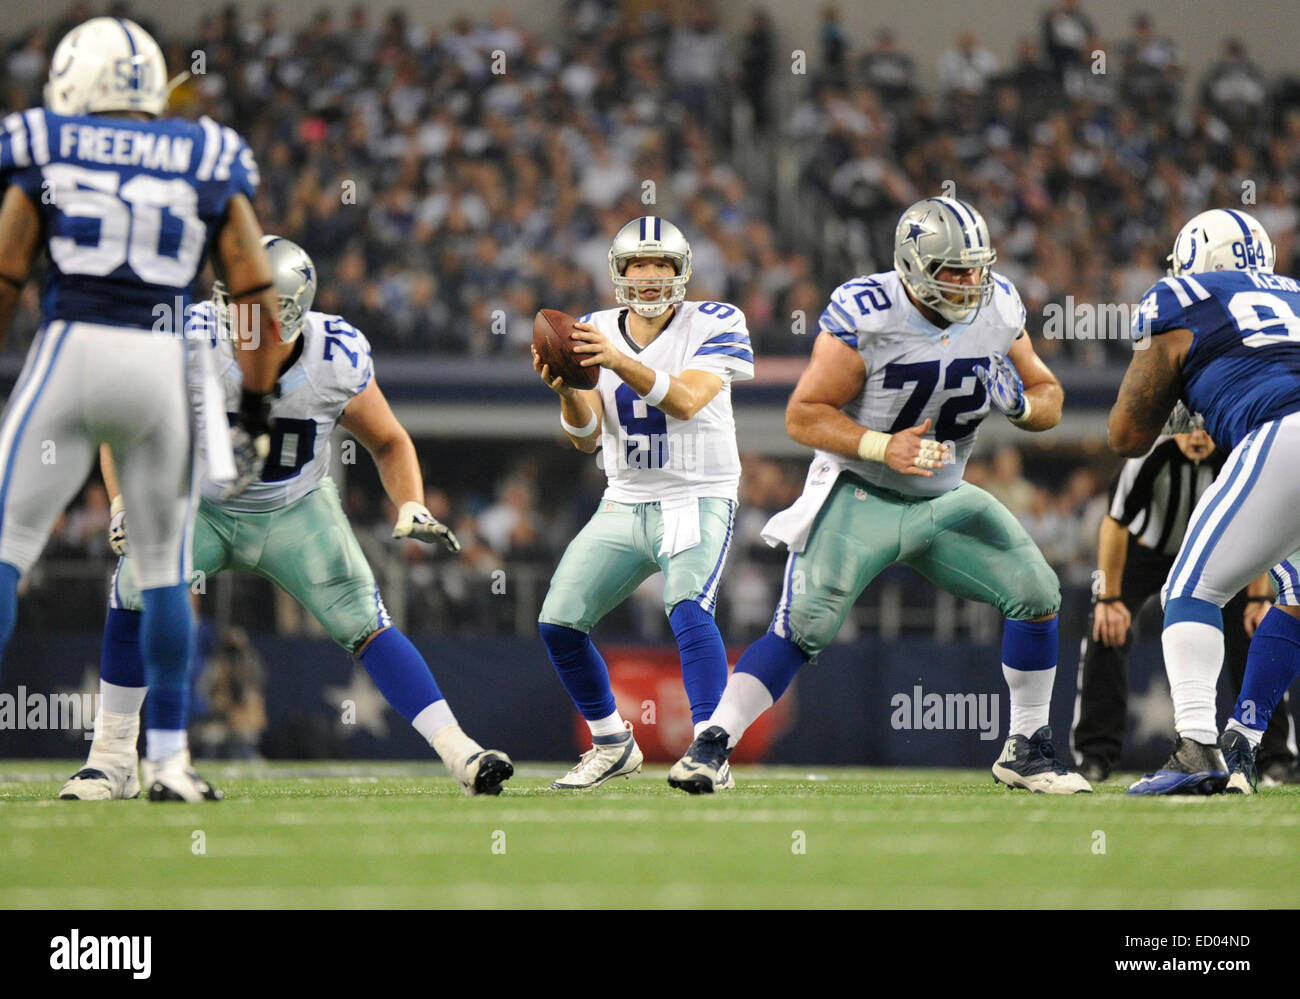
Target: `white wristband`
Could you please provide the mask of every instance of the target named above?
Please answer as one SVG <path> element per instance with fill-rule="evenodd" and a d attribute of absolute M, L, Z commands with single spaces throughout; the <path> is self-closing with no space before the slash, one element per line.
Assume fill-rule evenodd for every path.
<path fill-rule="evenodd" d="M 892 435 L 869 429 L 864 432 L 858 446 L 858 455 L 861 460 L 883 462 L 886 449 Z"/>
<path fill-rule="evenodd" d="M 1023 398 L 1024 406 L 1023 412 L 1019 416 L 1007 418 L 1015 425 L 1022 426 L 1029 419 L 1031 410 L 1030 402 L 1027 395 Z"/>
<path fill-rule="evenodd" d="M 656 370 L 654 383 L 649 391 L 642 396 L 643 401 L 649 406 L 658 406 L 664 399 L 668 393 L 671 383 L 671 376 L 664 371 Z"/>
<path fill-rule="evenodd" d="M 579 428 L 568 423 L 564 418 L 563 413 L 561 413 L 560 422 L 564 431 L 570 435 L 577 438 L 585 438 L 594 432 L 598 423 L 598 415 L 593 409 L 590 421 L 583 427 Z"/>

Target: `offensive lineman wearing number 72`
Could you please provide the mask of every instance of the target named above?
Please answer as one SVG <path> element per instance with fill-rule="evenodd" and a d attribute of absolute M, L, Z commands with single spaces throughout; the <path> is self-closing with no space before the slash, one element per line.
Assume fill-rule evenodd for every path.
<path fill-rule="evenodd" d="M 996 258 L 983 217 L 965 202 L 947 197 L 923 199 L 904 212 L 895 231 L 895 270 L 850 280 L 836 289 L 823 315 L 811 361 L 790 398 L 785 421 L 793 439 L 816 450 L 802 497 L 767 523 L 762 537 L 789 550 L 781 597 L 770 630 L 743 654 L 709 723 L 669 774 L 669 785 L 692 793 L 713 792 L 713 777 L 749 725 L 783 693 L 798 670 L 830 643 L 861 591 L 890 563 L 907 564 L 954 595 L 992 604 L 1005 616 L 1001 666 L 1010 694 L 1009 737 L 991 771 L 1000 783 L 1046 793 L 1089 792 L 1089 784 L 1057 759 L 1047 721 L 1057 661 L 1060 594 L 1056 576 L 1019 522 L 992 496 L 961 478 L 979 424 L 994 405 L 1022 430 L 1044 431 L 1058 424 L 1064 397 L 1060 384 L 1035 353 L 1024 326 L 1025 310 L 1012 284 L 991 270 Z"/>

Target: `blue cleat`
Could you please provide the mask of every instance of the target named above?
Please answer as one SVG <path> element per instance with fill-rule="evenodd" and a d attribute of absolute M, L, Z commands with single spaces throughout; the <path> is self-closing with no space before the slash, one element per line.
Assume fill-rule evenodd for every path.
<path fill-rule="evenodd" d="M 1044 725 L 1027 738 L 1019 734 L 1012 735 L 1006 740 L 1001 756 L 992 766 L 992 773 L 995 781 L 1013 788 L 1022 788 L 1035 793 L 1061 794 L 1092 793 L 1091 785 L 1082 775 L 1069 769 L 1056 755 L 1050 727 Z"/>
<path fill-rule="evenodd" d="M 1222 734 L 1219 744 L 1227 766 L 1229 777 L 1224 794 L 1256 794 L 1258 777 L 1254 750 L 1246 736 L 1237 730 L 1229 729 Z"/>
<path fill-rule="evenodd" d="M 1147 775 L 1129 787 L 1127 793 L 1131 795 L 1210 795 L 1223 793 L 1229 778 L 1228 767 L 1218 747 L 1212 744 L 1202 744 L 1180 736 L 1177 740 L 1174 752 L 1164 766 L 1154 774 Z"/>
<path fill-rule="evenodd" d="M 685 754 L 669 771 L 668 782 L 671 787 L 693 794 L 712 794 L 716 790 L 734 786 L 730 774 L 728 762 L 728 734 L 719 726 L 714 725 L 706 729 L 697 736 L 688 748 Z"/>

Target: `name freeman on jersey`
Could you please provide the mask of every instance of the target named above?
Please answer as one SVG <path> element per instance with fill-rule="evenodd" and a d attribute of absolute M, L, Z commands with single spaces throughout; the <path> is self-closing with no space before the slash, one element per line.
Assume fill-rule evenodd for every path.
<path fill-rule="evenodd" d="M 114 127 L 75 123 L 67 123 L 60 126 L 59 133 L 60 156 L 64 159 L 70 158 L 75 150 L 76 158 L 108 165 L 131 166 L 183 174 L 189 170 L 194 143 L 191 137 L 174 136 Z"/>

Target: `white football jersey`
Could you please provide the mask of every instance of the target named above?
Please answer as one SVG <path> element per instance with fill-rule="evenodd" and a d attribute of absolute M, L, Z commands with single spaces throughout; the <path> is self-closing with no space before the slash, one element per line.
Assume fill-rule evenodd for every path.
<path fill-rule="evenodd" d="M 598 328 L 615 347 L 649 367 L 677 376 L 687 370 L 702 370 L 718 375 L 724 384 L 711 401 L 689 420 L 678 420 L 649 405 L 609 369 L 601 368 L 597 389 L 603 401 L 603 461 L 608 483 L 603 499 L 627 503 L 657 502 L 712 497 L 736 500 L 741 469 L 730 392 L 731 381 L 753 378 L 753 353 L 744 315 L 737 307 L 723 302 L 680 302 L 672 319 L 651 344 L 640 348 L 627 333 L 625 308 L 610 309 L 580 317 Z"/>
<path fill-rule="evenodd" d="M 991 353 L 1008 351 L 1025 326 L 1025 309 L 1012 283 L 995 272 L 993 300 L 979 311 L 973 321 L 951 325 L 942 330 L 930 323 L 907 297 L 900 276 L 893 270 L 850 280 L 835 289 L 819 326 L 860 352 L 868 372 L 862 392 L 841 409 L 846 415 L 867 428 L 890 434 L 932 420 L 926 438 L 951 442 L 954 461 L 935 471 L 934 477 L 901 475 L 880 462 L 849 459 L 818 450 L 813 465 L 826 461 L 851 470 L 868 482 L 908 495 L 935 496 L 957 487 L 974 445 L 977 427 L 991 410 L 985 387 L 973 371 L 976 366 L 987 366 Z"/>
<path fill-rule="evenodd" d="M 204 479 L 203 496 L 225 509 L 240 512 L 267 512 L 281 508 L 312 492 L 329 471 L 331 435 L 346 406 L 374 377 L 370 346 L 365 336 L 339 316 L 308 311 L 301 337 L 303 346 L 300 356 L 278 380 L 272 395 L 271 415 L 275 422 L 268 456 L 260 479 L 232 499 L 221 500 L 222 487 Z M 214 352 L 214 367 L 219 378 L 228 414 L 237 413 L 243 379 L 232 339 L 215 336 L 217 328 L 212 302 L 205 302 L 192 309 L 188 335 L 194 337 L 206 328 L 213 333 L 208 342 Z"/>

